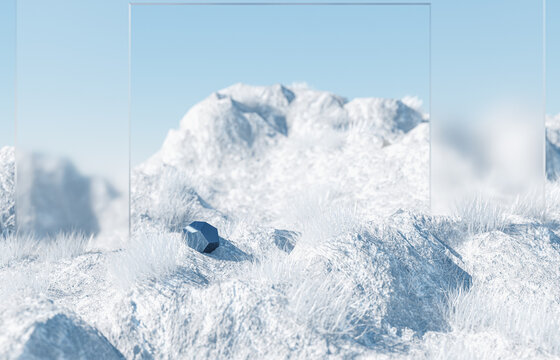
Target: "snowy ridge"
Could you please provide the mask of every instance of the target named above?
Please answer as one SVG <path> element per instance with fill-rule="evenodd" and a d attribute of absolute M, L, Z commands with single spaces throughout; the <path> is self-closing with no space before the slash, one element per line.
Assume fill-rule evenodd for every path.
<path fill-rule="evenodd" d="M 192 108 L 183 118 L 179 129 L 170 131 L 159 154 L 160 160 L 167 164 L 178 166 L 187 166 L 196 163 L 208 166 L 215 164 L 219 165 L 228 161 L 261 155 L 271 143 L 276 143 L 279 139 L 287 136 L 300 138 L 308 136 L 315 137 L 333 130 L 340 132 L 356 127 L 371 130 L 376 136 L 378 144 L 384 140 L 393 141 L 423 121 L 423 115 L 415 109 L 409 107 L 399 100 L 379 99 L 355 99 L 349 102 L 345 99 L 332 93 L 314 90 L 302 86 L 286 87 L 282 85 L 267 86 L 251 86 L 243 84 L 236 84 L 213 94 Z"/>

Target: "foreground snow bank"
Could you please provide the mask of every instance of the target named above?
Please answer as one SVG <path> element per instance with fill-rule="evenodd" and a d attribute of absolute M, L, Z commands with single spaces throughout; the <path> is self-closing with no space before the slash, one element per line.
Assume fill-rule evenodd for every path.
<path fill-rule="evenodd" d="M 311 230 L 304 232 L 290 255 L 273 245 L 273 229 L 258 228 L 252 231 L 241 223 L 228 236 L 227 243 L 210 255 L 203 255 L 189 248 L 175 234 L 145 234 L 120 252 L 104 253 L 88 250 L 88 244 L 81 252 L 46 258 L 32 255 L 39 243 L 29 246 L 28 254 L 20 253 L 5 261 L 1 273 L 4 285 L 15 273 L 23 276 L 1 307 L 4 340 L 18 344 L 39 326 L 27 314 L 31 313 L 40 318 L 46 313 L 76 314 L 99 331 L 128 358 L 149 354 L 154 357 L 191 358 L 243 358 L 248 356 L 285 357 L 295 354 L 305 357 L 320 357 L 328 352 L 342 356 L 372 351 L 405 351 L 403 340 L 421 336 L 428 331 L 445 331 L 448 327 L 443 310 L 448 289 L 468 289 L 471 277 L 457 265 L 460 261 L 445 245 L 423 229 L 430 223 L 430 219 L 401 212 L 385 224 L 344 225 L 346 220 L 336 218 L 337 211 L 325 211 L 321 221 L 338 221 L 336 231 L 328 233 Z M 53 346 L 56 351 L 66 351 L 48 338 L 36 336 L 31 345 L 25 339 L 23 347 Z M 41 284 L 22 297 L 17 296 L 26 289 L 33 289 L 31 284 L 36 276 L 43 277 Z M 3 347 L 3 357 L 17 354 L 14 348 Z"/>

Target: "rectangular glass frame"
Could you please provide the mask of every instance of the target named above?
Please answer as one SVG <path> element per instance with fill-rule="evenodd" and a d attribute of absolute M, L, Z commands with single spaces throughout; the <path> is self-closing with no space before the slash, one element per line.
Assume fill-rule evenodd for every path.
<path fill-rule="evenodd" d="M 433 43 L 439 50 L 433 54 L 431 186 L 432 212 L 438 215 L 451 215 L 472 201 L 484 201 L 508 208 L 520 199 L 530 198 L 534 204 L 544 205 L 545 162 L 544 151 L 545 85 L 544 1 L 517 0 L 507 4 L 507 12 L 498 2 L 454 2 L 449 4 L 439 0 L 434 14 L 439 20 L 433 30 Z M 477 18 L 477 27 L 472 26 L 472 18 Z"/>
<path fill-rule="evenodd" d="M 47 238 L 60 234 L 78 233 L 87 236 L 127 239 L 129 230 L 129 130 L 126 112 L 118 117 L 119 97 L 126 111 L 126 68 L 120 73 L 112 63 L 116 55 L 113 44 L 103 41 L 104 31 L 88 14 L 107 11 L 107 4 L 56 3 L 31 0 L 17 2 L 17 40 L 16 173 L 16 219 L 18 232 Z M 124 84 L 121 88 L 115 83 L 119 77 Z M 126 63 L 126 47 L 122 53 Z"/>
<path fill-rule="evenodd" d="M 138 63 L 136 42 L 138 37 L 135 30 L 139 26 L 135 16 L 137 8 L 148 8 L 152 9 L 173 7 L 177 6 L 190 9 L 207 8 L 242 8 L 246 9 L 251 7 L 264 8 L 288 8 L 292 9 L 305 7 L 317 9 L 321 7 L 328 7 L 333 9 L 350 8 L 358 9 L 363 8 L 392 8 L 396 9 L 405 7 L 422 9 L 426 12 L 423 18 L 425 27 L 420 32 L 426 34 L 426 38 L 424 51 L 418 55 L 425 67 L 422 74 L 426 91 L 423 98 L 426 102 L 426 109 L 429 114 L 430 100 L 429 92 L 431 80 L 430 70 L 431 28 L 431 4 L 424 2 L 416 2 L 404 3 L 400 2 L 366 3 L 280 3 L 276 2 L 240 3 L 151 3 L 133 2 L 130 6 L 130 37 L 129 42 L 131 83 L 130 81 L 131 104 L 130 116 L 131 132 L 131 171 L 151 154 L 156 153 L 159 148 L 155 147 L 149 152 L 137 156 L 137 148 L 143 144 L 143 138 L 137 135 L 136 128 L 144 123 L 138 121 L 138 114 L 146 114 L 159 107 L 151 105 L 149 97 L 143 96 L 141 101 L 138 100 L 138 80 L 136 75 Z M 164 26 L 156 26 L 153 20 L 150 30 L 159 29 L 142 35 L 160 39 L 159 43 L 163 47 L 172 42 L 167 38 L 158 36 L 160 28 L 166 28 L 171 33 L 176 33 L 172 28 L 172 21 L 167 22 Z M 426 165 L 426 205 L 423 210 L 429 210 L 429 165 Z M 171 128 L 176 127 L 178 120 L 184 113 L 185 108 L 182 113 L 176 113 L 173 125 L 167 126 L 163 132 L 163 136 Z M 159 64 L 148 67 L 144 73 L 148 73 L 150 68 L 158 72 L 169 67 Z M 144 84 L 143 89 L 149 89 L 148 93 L 154 89 L 163 90 L 162 82 L 150 88 Z M 142 52 L 146 58 L 158 54 L 159 46 L 156 50 Z M 170 75 L 155 75 L 151 74 L 150 77 L 170 78 Z M 152 123 L 159 121 L 164 121 L 152 114 Z M 208 90 L 208 95 L 213 91 L 218 91 L 222 87 L 215 87 Z M 145 111 L 138 111 L 138 103 L 142 104 L 146 109 Z M 201 68 L 191 64 L 186 66 L 199 70 Z M 134 193 L 131 200 L 131 207 L 134 207 Z M 149 136 L 153 136 L 154 132 L 144 131 Z M 144 218 L 152 218 L 153 216 L 144 213 Z M 167 101 L 174 96 L 166 96 Z M 131 218 L 135 217 L 133 208 Z M 191 82 L 188 86 L 196 86 Z M 149 121 L 142 118 L 144 122 L 149 123 Z M 131 178 L 134 183 L 134 177 L 132 173 Z M 193 53 L 200 49 L 194 48 Z M 188 58 L 185 58 L 185 63 L 188 63 Z M 158 144 L 160 146 L 164 136 Z M 130 189 L 135 189 L 133 184 Z M 388 199 L 390 194 L 385 194 Z M 173 58 L 172 55 L 166 58 Z M 417 95 L 408 93 L 407 95 Z M 160 104 L 159 108 L 164 107 Z M 368 43 L 363 45 L 367 47 Z"/>

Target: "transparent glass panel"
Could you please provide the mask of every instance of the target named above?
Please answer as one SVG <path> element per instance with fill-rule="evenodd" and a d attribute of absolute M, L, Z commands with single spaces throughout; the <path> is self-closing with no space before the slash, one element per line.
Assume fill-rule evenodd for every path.
<path fill-rule="evenodd" d="M 15 131 L 14 127 L 15 105 L 15 1 L 9 0 L 0 2 L 0 235 L 14 229 L 15 213 L 14 160 L 14 143 Z"/>
<path fill-rule="evenodd" d="M 58 233 L 78 232 L 88 235 L 126 236 L 129 227 L 128 218 L 129 134 L 126 113 L 119 117 L 115 110 L 121 102 L 126 110 L 126 66 L 119 73 L 112 64 L 118 61 L 119 50 L 113 42 L 107 41 L 104 27 L 92 16 L 81 16 L 89 12 L 102 13 L 104 5 L 92 4 L 86 8 L 82 3 L 31 1 L 19 1 L 17 17 L 17 41 L 18 47 L 17 82 L 17 225 L 20 232 L 30 232 L 42 237 Z M 114 79 L 122 79 L 125 86 L 122 95 L 118 93 L 118 82 Z M 122 52 L 126 59 L 126 39 L 123 35 L 125 47 Z"/>
<path fill-rule="evenodd" d="M 359 5 L 349 6 L 295 5 L 136 5 L 131 10 L 131 101 L 132 214 L 133 228 L 157 224 L 175 231 L 195 220 L 206 220 L 221 224 L 231 218 L 246 218 L 260 225 L 294 229 L 298 221 L 311 213 L 305 210 L 323 206 L 360 212 L 366 219 L 392 213 L 400 208 L 425 209 L 429 207 L 429 128 L 427 123 L 429 108 L 429 5 Z"/>
<path fill-rule="evenodd" d="M 479 199 L 507 205 L 519 197 L 530 196 L 536 203 L 543 202 L 544 171 L 543 142 L 544 105 L 543 66 L 543 1 L 517 0 L 506 3 L 487 1 L 454 2 L 436 1 L 433 6 L 433 87 L 431 185 L 432 210 L 436 213 L 450 214 L 464 202 Z"/>
<path fill-rule="evenodd" d="M 546 51 L 547 57 L 546 61 L 547 107 L 546 136 L 546 167 L 548 181 L 558 181 L 560 174 L 560 20 L 560 3 L 557 1 L 548 1 L 546 4 Z"/>

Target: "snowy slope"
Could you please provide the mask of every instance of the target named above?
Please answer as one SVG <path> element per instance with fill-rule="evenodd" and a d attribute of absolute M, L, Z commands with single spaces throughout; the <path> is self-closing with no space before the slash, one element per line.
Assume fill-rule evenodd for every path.
<path fill-rule="evenodd" d="M 238 84 L 214 93 L 188 112 L 177 129 L 171 130 L 160 151 L 132 173 L 133 238 L 118 251 L 101 250 L 103 234 L 96 239 L 64 235 L 44 241 L 7 236 L 0 244 L 0 358 L 66 357 L 147 359 L 348 358 L 511 359 L 560 358 L 560 267 L 560 186 L 550 183 L 548 209 L 538 209 L 527 200 L 507 209 L 478 201 L 467 205 L 453 218 L 428 217 L 429 128 L 416 100 L 361 99 L 347 100 L 334 94 L 298 86 L 251 86 Z M 222 244 L 213 254 L 201 254 L 186 246 L 178 230 L 193 220 L 207 220 L 218 227 Z M 548 132 L 548 141 L 559 145 L 552 132 Z M 6 185 L 9 173 L 0 181 Z"/>

